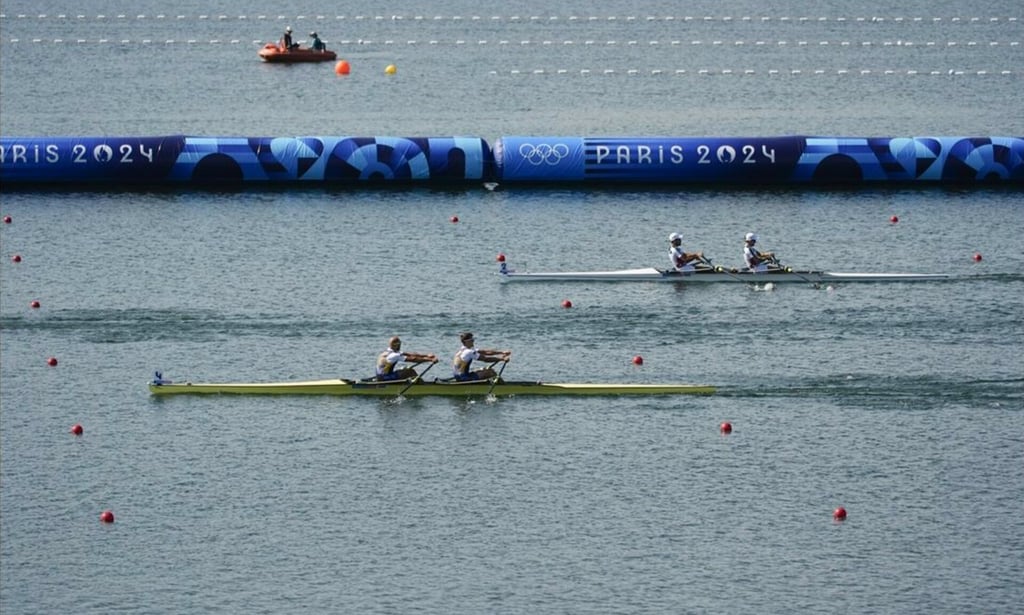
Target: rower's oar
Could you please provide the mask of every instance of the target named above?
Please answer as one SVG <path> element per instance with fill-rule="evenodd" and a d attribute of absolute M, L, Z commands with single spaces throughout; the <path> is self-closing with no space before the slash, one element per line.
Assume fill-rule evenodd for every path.
<path fill-rule="evenodd" d="M 711 270 L 714 270 L 715 268 L 714 264 L 712 263 L 710 259 L 702 255 L 699 257 L 699 261 L 704 264 L 711 268 Z"/>
<path fill-rule="evenodd" d="M 433 367 L 438 361 L 434 361 L 426 368 L 415 377 L 411 379 L 409 383 L 396 395 L 400 397 L 412 386 L 418 381 L 416 380 L 421 380 L 423 375 Z"/>
<path fill-rule="evenodd" d="M 714 265 L 711 260 L 704 257 L 702 257 L 702 261 L 708 265 L 712 267 L 713 270 L 717 272 L 724 273 L 737 280 L 745 283 L 752 282 L 749 280 L 745 280 L 733 273 L 728 269 L 724 267 Z"/>
<path fill-rule="evenodd" d="M 789 273 L 795 276 L 816 288 L 820 288 L 820 284 L 811 280 L 792 269 L 792 267 L 784 266 L 773 256 L 770 260 L 770 262 L 780 269 L 779 270 Z"/>
<path fill-rule="evenodd" d="M 491 384 L 485 397 L 486 398 L 491 398 L 493 390 L 500 379 L 503 372 L 508 363 L 507 357 L 503 362 L 501 367 L 496 375 L 492 380 Z"/>

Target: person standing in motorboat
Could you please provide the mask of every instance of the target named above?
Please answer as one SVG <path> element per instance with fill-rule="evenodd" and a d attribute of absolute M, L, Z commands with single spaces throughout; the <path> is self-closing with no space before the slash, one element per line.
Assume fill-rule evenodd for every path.
<path fill-rule="evenodd" d="M 317 33 L 318 32 L 314 31 L 310 33 L 311 40 L 310 44 L 310 48 L 314 51 L 319 52 L 324 52 L 326 49 L 326 47 L 322 40 L 319 38 Z"/>
<path fill-rule="evenodd" d="M 376 379 L 383 381 L 403 380 L 416 378 L 418 374 L 414 368 L 410 367 L 397 369 L 397 365 L 403 361 L 416 364 L 428 362 L 435 363 L 439 360 L 434 354 L 426 354 L 401 351 L 401 340 L 397 335 L 389 340 L 388 348 L 378 355 L 376 363 Z"/>
<path fill-rule="evenodd" d="M 463 332 L 460 337 L 462 345 L 453 358 L 453 376 L 456 381 L 472 381 L 487 380 L 497 377 L 492 366 L 477 370 L 472 370 L 472 362 L 477 359 L 489 363 L 508 362 L 512 352 L 508 350 L 476 349 L 473 333 L 469 332 Z"/>
<path fill-rule="evenodd" d="M 679 272 L 692 272 L 695 268 L 693 263 L 697 263 L 704 260 L 704 256 L 702 252 L 697 252 L 689 253 L 684 251 L 682 247 L 682 234 L 674 232 L 669 235 L 670 247 L 670 259 L 674 271 Z"/>
<path fill-rule="evenodd" d="M 778 264 L 773 252 L 761 252 L 755 247 L 758 237 L 755 233 L 749 232 L 745 236 L 744 259 L 747 269 L 756 272 L 763 272 L 769 270 L 769 264 Z"/>

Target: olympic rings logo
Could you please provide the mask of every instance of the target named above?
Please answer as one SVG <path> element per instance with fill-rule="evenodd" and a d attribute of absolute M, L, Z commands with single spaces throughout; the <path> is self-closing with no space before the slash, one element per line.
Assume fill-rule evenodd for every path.
<path fill-rule="evenodd" d="M 537 145 L 528 143 L 520 144 L 519 153 L 526 161 L 535 166 L 546 164 L 550 166 L 558 165 L 570 153 L 569 146 L 561 143 L 553 145 L 544 143 Z"/>

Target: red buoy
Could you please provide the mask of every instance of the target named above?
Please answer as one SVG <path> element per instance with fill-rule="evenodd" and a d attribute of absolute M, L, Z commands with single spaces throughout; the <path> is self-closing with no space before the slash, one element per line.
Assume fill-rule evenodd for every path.
<path fill-rule="evenodd" d="M 980 262 L 983 260 L 982 256 L 979 252 L 975 252 L 973 255 L 973 260 L 976 262 Z"/>
<path fill-rule="evenodd" d="M 847 517 L 847 510 L 841 506 L 836 508 L 833 512 L 833 519 L 837 521 L 844 521 Z"/>
<path fill-rule="evenodd" d="M 459 218 L 457 215 L 453 215 L 452 217 L 451 215 L 450 221 L 453 223 L 457 223 L 459 222 Z"/>
<path fill-rule="evenodd" d="M 83 431 L 83 428 L 81 424 L 76 423 L 71 427 L 70 432 L 74 435 L 78 436 L 82 435 Z"/>
<path fill-rule="evenodd" d="M 52 366 L 56 366 L 58 365 L 58 361 L 56 357 L 49 357 L 47 360 L 47 364 L 52 367 Z"/>
<path fill-rule="evenodd" d="M 573 305 L 571 301 L 572 300 L 566 299 L 562 301 L 562 307 L 565 308 L 569 308 L 573 307 Z"/>
<path fill-rule="evenodd" d="M 3 217 L 3 222 L 6 224 L 10 224 L 12 223 L 12 219 L 11 216 L 8 215 Z"/>
<path fill-rule="evenodd" d="M 39 308 L 41 305 L 39 301 L 38 300 L 34 300 L 30 302 L 30 307 L 36 309 L 34 308 Z"/>
<path fill-rule="evenodd" d="M 18 254 L 14 254 L 11 259 L 13 263 L 19 263 L 22 261 L 22 257 Z"/>
<path fill-rule="evenodd" d="M 893 214 L 890 218 L 890 222 L 894 224 L 898 223 L 900 221 L 899 220 L 898 216 L 894 215 Z"/>
<path fill-rule="evenodd" d="M 643 365 L 644 360 L 643 360 L 642 356 L 638 355 L 637 355 L 633 357 L 632 362 L 635 365 Z"/>
<path fill-rule="evenodd" d="M 506 258 L 506 257 L 503 253 L 499 253 L 496 258 L 497 262 L 505 262 Z"/>
<path fill-rule="evenodd" d="M 732 426 L 730 422 L 726 421 L 720 424 L 720 429 L 721 433 L 726 434 L 730 434 L 732 431 Z"/>
<path fill-rule="evenodd" d="M 106 510 L 101 513 L 100 518 L 101 523 L 114 523 L 114 515 L 111 510 Z"/>

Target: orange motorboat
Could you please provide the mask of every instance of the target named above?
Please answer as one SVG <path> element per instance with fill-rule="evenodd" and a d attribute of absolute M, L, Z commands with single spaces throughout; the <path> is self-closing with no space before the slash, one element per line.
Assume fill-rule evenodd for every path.
<path fill-rule="evenodd" d="M 258 53 L 262 60 L 266 62 L 277 63 L 292 63 L 333 61 L 337 58 L 337 54 L 331 50 L 317 51 L 307 48 L 296 48 L 289 50 L 275 43 L 267 43 Z"/>

